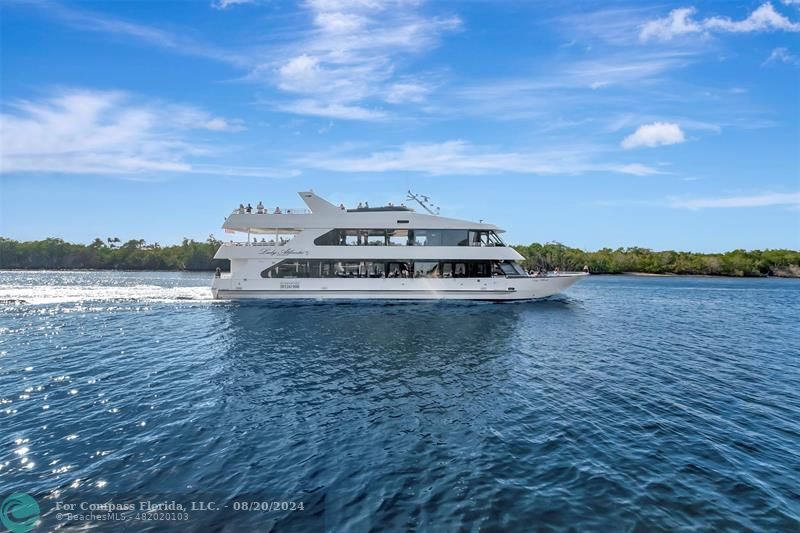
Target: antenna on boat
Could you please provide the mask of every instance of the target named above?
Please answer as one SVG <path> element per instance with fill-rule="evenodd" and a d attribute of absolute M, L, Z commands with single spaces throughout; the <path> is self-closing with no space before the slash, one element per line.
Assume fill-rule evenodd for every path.
<path fill-rule="evenodd" d="M 420 195 L 416 194 L 409 190 L 408 189 L 408 194 L 407 199 L 415 201 L 427 212 L 432 215 L 439 215 L 440 208 L 431 203 L 430 198 L 425 195 Z"/>

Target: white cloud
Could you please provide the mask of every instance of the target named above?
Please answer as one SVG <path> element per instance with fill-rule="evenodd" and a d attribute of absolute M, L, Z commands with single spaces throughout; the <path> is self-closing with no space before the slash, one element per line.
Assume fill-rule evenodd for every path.
<path fill-rule="evenodd" d="M 215 116 L 194 107 L 162 103 L 143 103 L 126 93 L 114 91 L 68 90 L 42 101 L 21 101 L 9 103 L 10 112 L 0 113 L 0 172 L 46 172 L 64 174 L 130 174 L 173 172 L 204 172 L 205 165 L 193 163 L 192 158 L 209 154 L 210 150 L 204 143 L 191 141 L 191 131 L 223 132 L 243 129 L 242 122 Z M 237 173 L 236 167 L 228 167 L 228 173 Z M 252 174 L 253 168 L 245 168 L 246 175 Z"/>
<path fill-rule="evenodd" d="M 156 106 L 152 106 L 148 111 L 158 116 L 159 122 L 164 125 L 168 124 L 176 128 L 188 130 L 196 129 L 223 132 L 237 132 L 247 130 L 242 119 L 227 119 L 223 117 L 214 116 L 204 111 L 192 106 L 168 104 L 159 104 Z"/>
<path fill-rule="evenodd" d="M 713 17 L 705 20 L 704 25 L 710 29 L 717 29 L 722 31 L 735 32 L 777 31 L 781 30 L 794 32 L 800 30 L 800 23 L 793 22 L 775 10 L 771 3 L 768 2 L 763 4 L 750 14 L 746 19 L 739 21 L 734 21 L 729 18 L 723 17 Z"/>
<path fill-rule="evenodd" d="M 383 2 L 366 0 L 346 1 L 312 0 L 305 5 L 311 17 L 313 29 L 298 33 L 298 39 L 288 45 L 269 52 L 279 58 L 263 62 L 250 71 L 249 79 L 267 80 L 289 95 L 302 97 L 302 101 L 281 105 L 281 109 L 296 113 L 338 118 L 342 109 L 349 119 L 375 120 L 376 112 L 350 112 L 358 109 L 365 111 L 368 106 L 381 100 L 395 104 L 422 101 L 427 93 L 427 87 L 402 78 L 398 72 L 398 59 L 427 50 L 437 45 L 441 34 L 459 28 L 460 20 L 454 17 L 428 17 L 417 12 L 418 2 L 402 0 Z"/>
<path fill-rule="evenodd" d="M 774 63 L 796 64 L 800 64 L 800 59 L 796 56 L 789 52 L 787 48 L 780 47 L 774 49 L 762 64 L 762 66 Z"/>
<path fill-rule="evenodd" d="M 681 143 L 685 141 L 685 136 L 679 125 L 674 123 L 656 122 L 640 126 L 635 132 L 627 137 L 621 142 L 621 146 L 626 149 L 642 147 L 653 147 L 665 145 L 669 145 Z"/>
<path fill-rule="evenodd" d="M 628 164 L 618 167 L 618 171 L 622 173 L 634 175 L 639 176 L 647 176 L 651 175 L 662 174 L 663 172 L 648 166 L 637 163 L 632 164 Z"/>
<path fill-rule="evenodd" d="M 553 174 L 572 175 L 590 172 L 608 172 L 635 175 L 649 175 L 661 172 L 641 164 L 600 163 L 588 160 L 584 154 L 590 151 L 580 147 L 547 151 L 531 152 L 499 151 L 491 147 L 477 146 L 461 140 L 455 140 L 439 143 L 408 143 L 397 149 L 370 153 L 365 156 L 313 155 L 296 162 L 309 167 L 339 172 L 362 172 L 371 173 L 394 172 L 417 172 L 432 175 L 475 175 L 504 173 L 527 174 Z"/>
<path fill-rule="evenodd" d="M 644 42 L 652 40 L 668 41 L 680 35 L 705 33 L 715 31 L 737 33 L 775 31 L 788 31 L 793 32 L 800 31 L 800 23 L 794 22 L 776 11 L 771 2 L 766 2 L 752 12 L 749 16 L 744 19 L 736 21 L 726 17 L 717 16 L 699 20 L 693 18 L 697 11 L 694 7 L 674 9 L 666 17 L 646 22 L 641 28 L 639 39 Z"/>
<path fill-rule="evenodd" d="M 775 194 L 765 194 L 748 196 L 713 198 L 695 199 L 671 199 L 670 206 L 676 208 L 682 208 L 695 210 L 709 208 L 735 208 L 758 207 L 783 206 L 800 206 L 800 193 L 779 193 Z"/>
<path fill-rule="evenodd" d="M 314 100 L 298 100 L 278 106 L 280 110 L 296 114 L 347 120 L 370 121 L 377 121 L 385 119 L 387 115 L 383 111 L 366 108 L 358 106 L 335 103 L 326 103 Z"/>
<path fill-rule="evenodd" d="M 690 18 L 696 13 L 696 8 L 689 8 L 681 8 L 672 10 L 667 17 L 647 22 L 643 26 L 640 33 L 640 40 L 647 41 L 651 39 L 664 40 L 669 40 L 678 35 L 703 32 L 703 26 Z"/>
<path fill-rule="evenodd" d="M 213 131 L 225 131 L 229 132 L 242 131 L 246 129 L 241 119 L 228 120 L 221 117 L 213 117 L 203 123 L 203 128 Z"/>
<path fill-rule="evenodd" d="M 386 102 L 393 104 L 399 104 L 407 102 L 419 102 L 423 101 L 430 91 L 429 87 L 419 83 L 405 82 L 400 83 L 395 83 L 389 86 L 385 98 Z"/>
<path fill-rule="evenodd" d="M 236 5 L 252 4 L 256 0 L 217 0 L 212 2 L 211 6 L 216 9 L 224 10 L 231 6 Z"/>

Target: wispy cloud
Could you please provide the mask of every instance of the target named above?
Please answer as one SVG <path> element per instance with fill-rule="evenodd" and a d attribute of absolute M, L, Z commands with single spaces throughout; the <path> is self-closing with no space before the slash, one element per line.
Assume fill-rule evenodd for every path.
<path fill-rule="evenodd" d="M 786 193 L 764 194 L 749 196 L 693 199 L 678 199 L 674 198 L 670 200 L 670 207 L 696 210 L 710 208 L 738 208 L 759 207 L 782 206 L 800 206 L 800 192 L 796 193 Z"/>
<path fill-rule="evenodd" d="M 223 10 L 235 5 L 239 5 L 250 4 L 255 3 L 255 0 L 215 0 L 211 5 L 213 8 Z"/>
<path fill-rule="evenodd" d="M 762 64 L 763 67 L 770 64 L 779 63 L 794 65 L 800 64 L 800 58 L 791 53 L 787 48 L 781 47 L 772 50 L 772 51 Z"/>
<path fill-rule="evenodd" d="M 453 140 L 440 143 L 408 143 L 396 149 L 373 152 L 364 156 L 351 156 L 340 154 L 316 154 L 301 159 L 295 162 L 308 167 L 340 172 L 378 173 L 389 172 L 415 172 L 433 175 L 477 175 L 495 173 L 536 174 L 553 174 L 572 175 L 593 172 L 607 172 L 642 176 L 662 173 L 656 169 L 639 163 L 606 163 L 593 160 L 586 155 L 592 150 L 585 147 L 573 147 L 543 151 L 518 152 L 514 151 L 501 151 L 491 147 L 474 145 L 462 140 Z"/>
<path fill-rule="evenodd" d="M 277 105 L 279 110 L 295 114 L 346 120 L 377 121 L 385 119 L 387 115 L 383 110 L 338 103 L 327 103 L 312 99 L 303 99 Z"/>
<path fill-rule="evenodd" d="M 431 114 L 462 116 L 478 116 L 492 120 L 525 120 L 536 118 L 539 125 L 563 121 L 563 113 L 573 114 L 567 121 L 577 125 L 588 118 L 606 114 L 613 110 L 618 113 L 629 110 L 632 98 L 640 98 L 643 93 L 660 91 L 669 80 L 669 74 L 696 61 L 696 52 L 684 50 L 644 51 L 639 48 L 625 51 L 613 50 L 598 56 L 536 65 L 530 72 L 521 72 L 516 77 L 501 79 L 491 78 L 476 82 L 469 80 L 459 87 L 451 85 L 444 94 L 431 96 L 432 107 Z M 622 94 L 635 95 L 623 98 Z"/>
<path fill-rule="evenodd" d="M 385 101 L 391 104 L 400 104 L 408 102 L 420 102 L 424 101 L 426 97 L 432 90 L 431 86 L 418 82 L 399 82 L 389 85 L 386 89 Z"/>
<path fill-rule="evenodd" d="M 653 40 L 668 41 L 676 37 L 689 34 L 707 34 L 711 32 L 745 33 L 771 31 L 788 31 L 793 32 L 800 31 L 800 23 L 794 22 L 785 16 L 777 12 L 770 2 L 766 2 L 752 12 L 744 19 L 736 21 L 729 18 L 716 16 L 703 19 L 694 18 L 697 12 L 696 8 L 690 7 L 674 9 L 665 17 L 646 22 L 641 28 L 639 35 L 640 40 L 644 42 Z"/>
<path fill-rule="evenodd" d="M 20 5 L 38 7 L 42 14 L 56 19 L 66 25 L 84 31 L 102 33 L 119 38 L 128 38 L 147 44 L 171 50 L 182 54 L 203 57 L 240 67 L 245 67 L 251 64 L 246 54 L 237 53 L 194 40 L 183 33 L 174 33 L 152 26 L 132 22 L 93 11 L 81 9 L 45 0 L 34 0 Z"/>
<path fill-rule="evenodd" d="M 628 136 L 621 142 L 621 146 L 626 149 L 631 149 L 641 147 L 652 147 L 682 143 L 685 141 L 685 136 L 679 125 L 674 123 L 655 122 L 653 123 L 640 126 L 635 132 Z"/>
<path fill-rule="evenodd" d="M 0 114 L 0 173 L 44 172 L 62 174 L 98 174 L 125 175 L 171 173 L 203 173 L 224 168 L 224 174 L 254 175 L 258 172 L 252 167 L 245 168 L 213 166 L 196 161 L 198 157 L 211 155 L 214 151 L 204 142 L 192 140 L 191 132 L 213 133 L 238 131 L 244 128 L 243 121 L 215 116 L 194 107 L 158 102 L 143 103 L 128 93 L 117 91 L 67 90 L 41 101 L 19 101 L 8 103 L 9 110 Z"/>
<path fill-rule="evenodd" d="M 299 102 L 280 106 L 294 113 L 359 120 L 374 120 L 377 112 L 367 109 L 379 102 L 394 104 L 422 101 L 426 94 L 426 85 L 398 72 L 398 59 L 427 50 L 437 45 L 441 34 L 459 28 L 462 22 L 455 16 L 427 16 L 421 13 L 418 2 L 395 0 L 386 2 L 364 1 L 312 0 L 305 5 L 313 26 L 310 30 L 300 33 L 297 40 L 270 52 L 270 60 L 260 64 L 250 72 L 249 79 L 269 82 L 289 96 L 300 97 Z"/>
<path fill-rule="evenodd" d="M 657 13 L 657 6 L 640 5 L 636 6 L 615 6 L 603 9 L 590 10 L 582 10 L 577 14 L 561 16 L 555 19 L 569 41 L 560 47 L 568 47 L 583 44 L 600 42 L 619 46 L 627 46 L 636 42 L 639 28 Z"/>

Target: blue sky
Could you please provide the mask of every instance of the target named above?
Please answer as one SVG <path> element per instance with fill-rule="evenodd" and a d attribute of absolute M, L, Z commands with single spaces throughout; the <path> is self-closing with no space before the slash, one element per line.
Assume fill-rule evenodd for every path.
<path fill-rule="evenodd" d="M 306 2 L 200 0 L 167 2 L 0 2 L 0 156 L 0 235 L 23 240 L 57 236 L 80 243 L 111 236 L 169 243 L 216 234 L 226 214 L 242 201 L 289 207 L 302 205 L 295 192 L 310 188 L 338 204 L 401 202 L 409 188 L 432 196 L 444 215 L 489 221 L 507 229 L 506 240 L 515 243 L 557 241 L 587 249 L 628 246 L 706 251 L 800 246 L 800 0 L 637 3 L 633 2 L 426 2 L 419 0 L 313 0 Z"/>

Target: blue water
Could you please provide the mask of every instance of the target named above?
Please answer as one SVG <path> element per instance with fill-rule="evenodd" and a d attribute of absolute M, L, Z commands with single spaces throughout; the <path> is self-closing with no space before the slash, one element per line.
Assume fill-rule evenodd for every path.
<path fill-rule="evenodd" d="M 149 273 L 4 273 L 0 273 L 0 300 L 25 300 L 0 305 L 0 497 L 20 490 L 37 498 L 46 527 L 58 524 L 54 507 L 58 501 L 135 501 L 146 493 L 159 501 L 214 501 L 225 510 L 193 512 L 188 522 L 89 522 L 101 530 L 329 530 L 530 530 L 546 526 L 573 530 L 738 529 L 797 531 L 800 526 L 800 281 L 771 279 L 592 277 L 552 301 L 512 304 L 416 303 L 328 304 L 245 304 L 210 301 L 208 275 Z M 243 499 L 304 502 L 304 510 L 236 511 L 232 504 Z"/>

